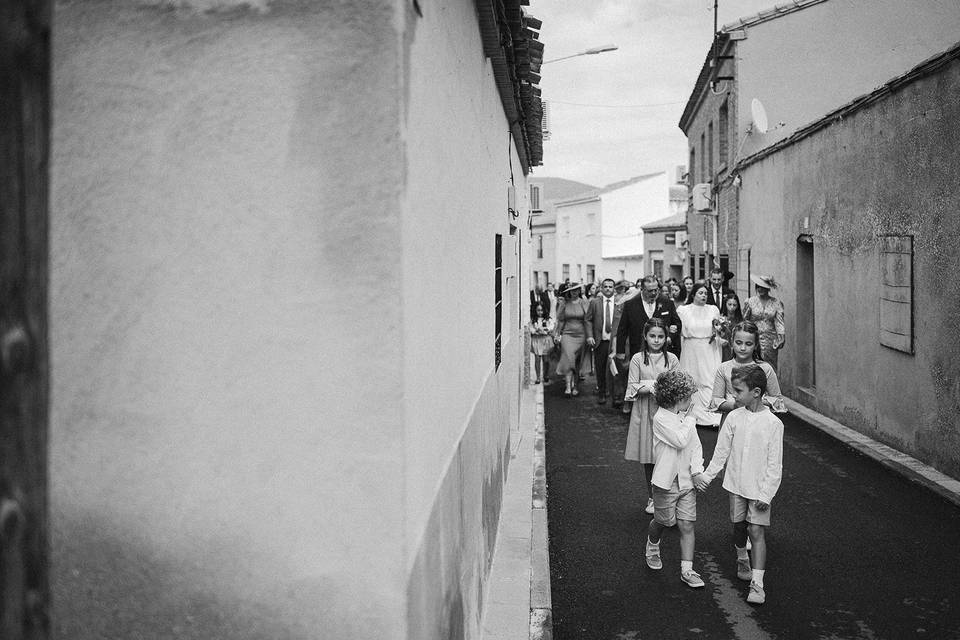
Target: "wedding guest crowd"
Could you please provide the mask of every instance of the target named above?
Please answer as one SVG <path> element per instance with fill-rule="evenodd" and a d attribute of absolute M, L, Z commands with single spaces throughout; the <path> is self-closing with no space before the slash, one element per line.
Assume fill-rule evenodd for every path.
<path fill-rule="evenodd" d="M 645 537 L 644 558 L 650 570 L 662 570 L 659 546 L 662 532 L 675 527 L 680 530 L 681 580 L 694 589 L 706 584 L 693 568 L 697 492 L 704 492 L 725 466 L 724 488 L 728 491 L 738 578 L 750 582 L 747 603 L 762 604 L 765 600 L 766 529 L 770 524 L 770 508 L 782 475 L 782 422 L 773 414 L 786 412 L 777 374 L 778 354 L 785 341 L 784 306 L 771 292 L 779 288 L 773 276 L 751 274 L 755 294 L 743 302 L 729 284 L 735 274 L 714 267 L 705 281 L 688 276 L 662 281 L 652 274 L 633 282 L 605 278 L 598 283 L 564 283 L 555 291 L 553 283 L 531 291 L 530 341 L 537 383 L 549 384 L 551 372 L 564 381 L 563 397 L 580 396 L 582 382 L 591 374 L 595 377 L 596 403 L 603 406 L 610 399 L 614 410 L 629 418 L 623 457 L 642 464 L 645 484 L 639 502 L 652 517 Z M 712 462 L 705 466 L 696 427 L 720 428 Z"/>

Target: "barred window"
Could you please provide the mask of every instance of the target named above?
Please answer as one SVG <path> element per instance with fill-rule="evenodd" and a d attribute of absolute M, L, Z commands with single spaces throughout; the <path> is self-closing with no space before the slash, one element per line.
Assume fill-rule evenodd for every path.
<path fill-rule="evenodd" d="M 502 342 L 502 234 L 495 234 L 495 241 L 495 339 L 494 348 L 495 370 L 499 368 L 501 362 Z"/>

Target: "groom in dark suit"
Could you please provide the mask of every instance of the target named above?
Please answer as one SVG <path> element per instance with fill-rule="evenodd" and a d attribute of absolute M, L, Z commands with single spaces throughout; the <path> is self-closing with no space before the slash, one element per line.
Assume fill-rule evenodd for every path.
<path fill-rule="evenodd" d="M 616 349 L 616 358 L 629 361 L 635 353 L 642 350 L 644 341 L 643 328 L 649 318 L 653 317 L 663 320 L 667 328 L 668 343 L 680 339 L 681 323 L 673 301 L 660 298 L 659 293 L 660 288 L 656 276 L 645 276 L 641 283 L 641 293 L 624 303 L 620 320 L 617 330 Z M 629 337 L 629 354 L 626 353 L 627 341 Z"/>
<path fill-rule="evenodd" d="M 710 271 L 708 286 L 707 304 L 716 306 L 723 315 L 723 300 L 726 295 L 733 292 L 727 285 L 727 280 L 723 271 L 719 268 L 715 268 Z"/>

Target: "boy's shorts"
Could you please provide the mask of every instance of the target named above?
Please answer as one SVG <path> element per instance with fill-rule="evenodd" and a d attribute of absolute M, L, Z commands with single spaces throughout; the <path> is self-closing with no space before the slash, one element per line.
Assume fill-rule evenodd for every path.
<path fill-rule="evenodd" d="M 767 508 L 765 511 L 760 511 L 757 507 L 758 500 L 746 498 L 737 494 L 730 493 L 730 518 L 733 523 L 745 521 L 751 524 L 769 526 L 771 521 L 771 512 L 772 506 Z"/>
<path fill-rule="evenodd" d="M 654 485 L 652 489 L 654 506 L 654 518 L 656 522 L 666 527 L 671 527 L 675 525 L 677 520 L 696 521 L 696 490 L 692 488 L 681 492 L 678 481 L 675 477 L 671 489 L 664 489 Z"/>

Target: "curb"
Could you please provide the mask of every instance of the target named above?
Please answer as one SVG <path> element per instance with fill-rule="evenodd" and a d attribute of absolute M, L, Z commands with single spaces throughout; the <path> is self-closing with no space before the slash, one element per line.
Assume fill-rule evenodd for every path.
<path fill-rule="evenodd" d="M 954 479 L 908 455 L 876 441 L 791 399 L 784 397 L 785 404 L 790 413 L 812 426 L 832 436 L 844 444 L 910 480 L 917 483 L 934 492 L 955 505 L 960 506 L 960 481 Z"/>
<path fill-rule="evenodd" d="M 530 640 L 552 640 L 552 606 L 551 602 L 549 556 L 545 454 L 544 399 L 542 385 L 537 385 L 535 391 L 536 420 L 535 424 L 531 503 L 532 514 L 530 594 L 530 615 L 529 636 Z"/>

